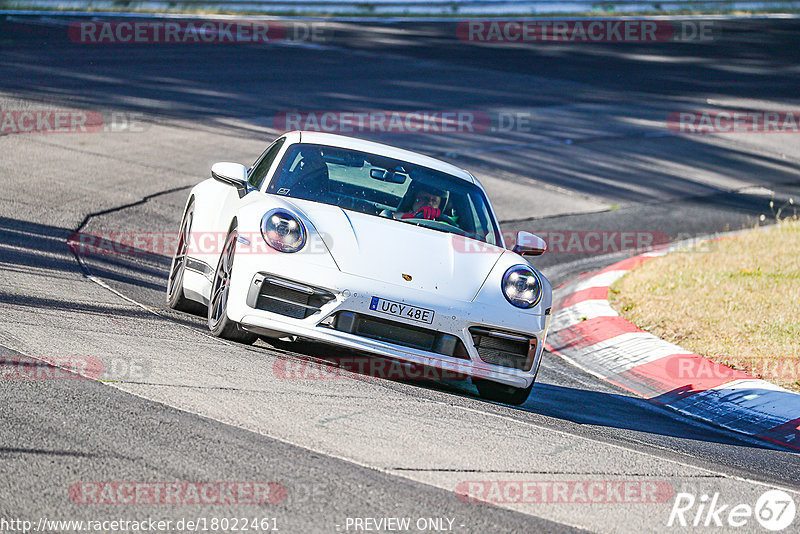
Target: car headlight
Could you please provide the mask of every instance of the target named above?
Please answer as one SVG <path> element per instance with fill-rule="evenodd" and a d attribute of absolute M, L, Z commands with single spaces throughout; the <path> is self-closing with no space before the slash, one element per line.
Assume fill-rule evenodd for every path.
<path fill-rule="evenodd" d="M 287 253 L 296 252 L 304 247 L 306 240 L 306 230 L 301 221 L 293 214 L 287 210 L 279 208 L 268 212 L 263 216 L 260 227 L 262 235 L 267 244 L 276 250 Z"/>
<path fill-rule="evenodd" d="M 509 302 L 515 306 L 521 308 L 530 308 L 538 304 L 542 294 L 542 287 L 538 275 L 531 268 L 520 265 L 509 268 L 505 273 L 502 280 L 502 290 L 504 295 Z"/>

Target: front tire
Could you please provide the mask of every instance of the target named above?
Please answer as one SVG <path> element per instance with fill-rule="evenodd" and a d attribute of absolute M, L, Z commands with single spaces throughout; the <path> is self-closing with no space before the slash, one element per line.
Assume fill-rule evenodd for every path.
<path fill-rule="evenodd" d="M 216 269 L 212 287 L 211 296 L 208 307 L 208 324 L 212 335 L 220 338 L 245 344 L 252 344 L 258 339 L 257 335 L 243 330 L 239 324 L 229 319 L 227 313 L 227 306 L 229 295 L 231 277 L 233 270 L 233 264 L 238 233 L 235 225 L 228 234 Z"/>
<path fill-rule="evenodd" d="M 534 381 L 526 388 L 518 388 L 483 379 L 473 379 L 471 380 L 478 390 L 481 397 L 487 400 L 518 406 L 524 404 L 533 389 Z"/>

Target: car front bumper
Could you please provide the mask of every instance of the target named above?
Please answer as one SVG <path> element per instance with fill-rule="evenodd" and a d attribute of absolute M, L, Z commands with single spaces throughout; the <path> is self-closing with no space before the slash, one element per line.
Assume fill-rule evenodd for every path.
<path fill-rule="evenodd" d="M 254 257 L 240 256 L 236 258 L 228 303 L 228 317 L 248 330 L 273 337 L 294 336 L 380 356 L 435 368 L 456 374 L 485 379 L 511 386 L 525 388 L 533 382 L 541 362 L 549 315 L 516 309 L 511 306 L 488 306 L 441 297 L 435 294 L 344 273 L 335 268 L 297 261 L 287 255 L 272 255 L 267 263 Z M 411 326 L 421 327 L 460 338 L 468 354 L 458 357 L 432 352 L 334 329 L 326 326 L 331 315 L 346 312 L 389 320 Z M 321 305 L 318 311 L 304 318 L 295 318 L 253 307 L 254 286 L 261 283 L 266 275 L 330 292 L 332 299 Z M 482 360 L 473 342 L 470 326 L 522 334 L 537 339 L 532 364 L 528 370 L 490 364 Z M 433 311 L 432 323 L 424 324 L 396 316 L 387 316 L 369 308 L 374 296 Z"/>

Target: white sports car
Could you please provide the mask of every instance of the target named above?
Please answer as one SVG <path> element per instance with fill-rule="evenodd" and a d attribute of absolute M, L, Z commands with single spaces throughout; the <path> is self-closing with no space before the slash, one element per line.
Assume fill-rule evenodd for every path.
<path fill-rule="evenodd" d="M 309 339 L 388 358 L 468 375 L 484 398 L 519 405 L 528 397 L 539 367 L 550 316 L 552 293 L 550 282 L 523 258 L 544 253 L 545 241 L 527 232 L 519 232 L 514 250 L 507 250 L 495 215 L 483 188 L 471 173 L 427 156 L 376 143 L 331 134 L 293 131 L 282 136 L 269 146 L 250 169 L 236 163 L 216 163 L 211 170 L 211 177 L 192 188 L 181 223 L 180 238 L 168 277 L 167 302 L 171 308 L 187 311 L 205 306 L 212 335 L 252 344 L 258 337 Z"/>

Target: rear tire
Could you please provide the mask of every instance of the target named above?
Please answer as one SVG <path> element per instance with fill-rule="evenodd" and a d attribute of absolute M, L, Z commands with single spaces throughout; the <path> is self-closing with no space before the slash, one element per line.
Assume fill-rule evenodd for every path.
<path fill-rule="evenodd" d="M 518 406 L 524 404 L 533 389 L 534 381 L 526 388 L 518 388 L 483 379 L 474 379 L 473 377 L 472 382 L 476 387 L 481 397 L 487 400 Z"/>
<path fill-rule="evenodd" d="M 243 330 L 239 324 L 229 319 L 227 313 L 227 308 L 232 270 L 238 233 L 235 226 L 233 226 L 226 239 L 215 273 L 208 308 L 208 324 L 212 335 L 220 338 L 245 344 L 252 344 L 259 338 L 256 334 Z"/>
<path fill-rule="evenodd" d="M 205 313 L 205 305 L 187 298 L 184 293 L 183 286 L 187 254 L 191 238 L 191 231 L 194 209 L 194 201 L 192 197 L 182 219 L 179 234 L 179 240 L 171 263 L 166 290 L 166 300 L 168 307 L 175 310 L 200 315 Z"/>

